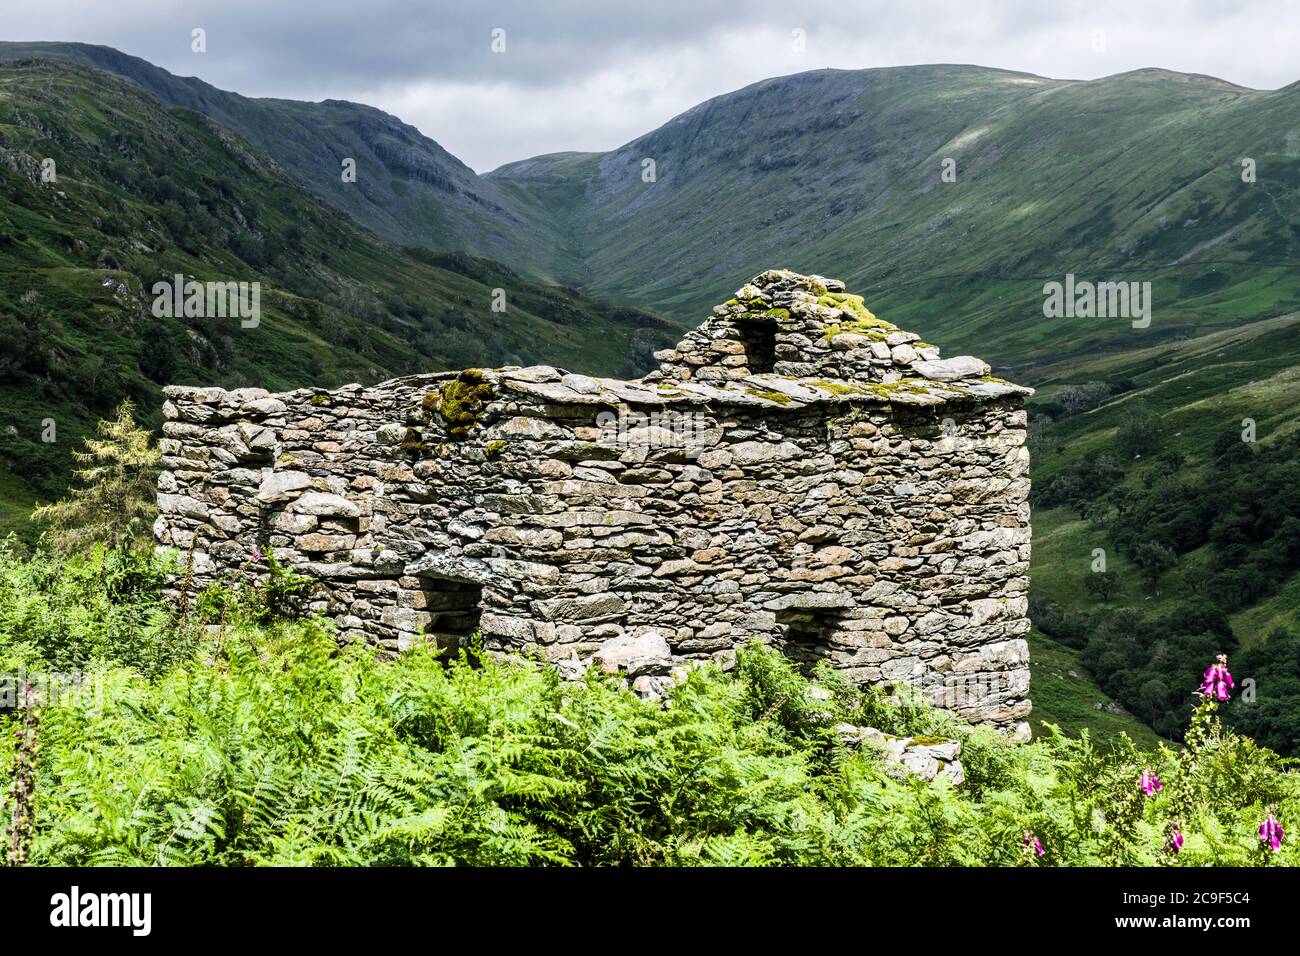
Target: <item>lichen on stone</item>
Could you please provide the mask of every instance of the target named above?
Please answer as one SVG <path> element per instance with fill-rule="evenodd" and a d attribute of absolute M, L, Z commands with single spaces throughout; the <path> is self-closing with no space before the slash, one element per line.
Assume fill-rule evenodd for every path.
<path fill-rule="evenodd" d="M 441 416 L 446 425 L 449 436 L 457 440 L 467 439 L 470 430 L 476 423 L 484 403 L 492 394 L 492 388 L 484 379 L 482 371 L 478 369 L 465 369 L 454 379 L 443 384 L 440 389 L 426 393 L 421 404 L 429 418 L 435 412 Z"/>
<path fill-rule="evenodd" d="M 849 293 L 824 293 L 818 297 L 819 304 L 832 308 L 836 308 L 849 312 L 855 317 L 855 321 L 844 324 L 844 331 L 860 331 L 870 328 L 894 328 L 893 324 L 880 319 L 873 314 L 865 305 L 863 296 Z"/>
<path fill-rule="evenodd" d="M 858 381 L 852 382 L 839 382 L 822 379 L 813 381 L 809 384 L 837 395 L 858 395 L 871 396 L 888 401 L 892 396 L 905 393 L 912 394 L 930 394 L 930 389 L 926 383 L 918 380 L 904 380 L 890 383 Z"/>

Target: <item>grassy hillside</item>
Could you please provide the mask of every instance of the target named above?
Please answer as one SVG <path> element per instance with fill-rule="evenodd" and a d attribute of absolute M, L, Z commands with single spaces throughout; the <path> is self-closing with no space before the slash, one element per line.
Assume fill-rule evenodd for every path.
<path fill-rule="evenodd" d="M 840 277 L 868 293 L 873 309 L 951 350 L 974 350 L 1005 368 L 1021 369 L 1030 361 L 1122 341 L 1128 346 L 1297 308 L 1300 276 L 1294 266 L 1300 246 L 1300 86 L 1272 93 L 1248 90 L 1209 78 L 1146 70 L 1091 82 L 1063 81 L 976 67 L 929 66 L 856 71 L 824 70 L 769 80 L 706 102 L 612 153 L 547 156 L 504 166 L 487 178 L 548 209 L 581 245 L 581 279 L 594 290 L 653 305 L 684 322 L 699 313 L 719 287 L 774 263 Z M 1150 329 L 1138 334 L 1123 320 L 1043 319 L 1042 284 L 1069 271 L 1088 279 L 1152 280 L 1156 314 Z M 1242 183 L 1242 157 L 1257 161 L 1257 183 Z M 956 160 L 956 182 L 940 181 L 943 159 Z M 642 182 L 644 159 L 655 160 L 656 182 Z"/>
<path fill-rule="evenodd" d="M 1050 736 L 1046 725 L 1055 725 L 1074 737 L 1086 729 L 1103 740 L 1113 739 L 1121 733 L 1127 734 L 1141 750 L 1155 750 L 1163 740 L 1138 719 L 1128 713 L 1098 687 L 1081 662 L 1078 653 L 1033 630 L 1029 638 L 1031 655 L 1033 710 L 1031 726 L 1035 738 Z"/>
<path fill-rule="evenodd" d="M 1291 314 L 1217 333 L 1125 353 L 1110 354 L 1047 369 L 1049 377 L 1031 403 L 1031 409 L 1049 417 L 1051 401 L 1068 382 L 1106 381 L 1127 383 L 1128 389 L 1092 410 L 1057 421 L 1045 421 L 1037 448 L 1035 477 L 1041 485 L 1075 464 L 1113 452 L 1114 440 L 1127 412 L 1140 403 L 1158 416 L 1159 451 L 1183 457 L 1178 473 L 1187 478 L 1205 472 L 1212 464 L 1216 440 L 1241 433 L 1243 419 L 1255 421 L 1257 448 L 1267 448 L 1300 431 L 1300 372 L 1295 352 L 1300 336 L 1300 314 Z M 1035 585 L 1047 597 L 1066 603 L 1092 605 L 1080 582 L 1092 559 L 1092 549 L 1109 546 L 1109 536 L 1065 506 L 1035 510 Z M 1180 601 L 1178 570 L 1172 570 L 1158 594 L 1147 593 L 1121 552 L 1110 558 L 1119 577 L 1117 598 L 1159 609 Z M 1300 623 L 1300 619 L 1285 613 L 1290 605 L 1284 602 L 1267 615 L 1244 613 L 1237 619 L 1240 637 L 1248 643 L 1259 640 L 1270 623 Z M 1138 488 L 1160 466 L 1154 455 L 1132 461 L 1122 484 Z"/>
<path fill-rule="evenodd" d="M 546 362 L 616 375 L 649 365 L 649 352 L 676 337 L 662 319 L 637 309 L 605 307 L 567 289 L 535 285 L 487 259 L 390 246 L 304 192 L 268 157 L 202 114 L 166 108 L 134 84 L 61 61 L 18 61 L 0 64 L 0 455 L 5 528 L 37 498 L 57 494 L 67 476 L 69 448 L 123 396 L 135 397 L 149 419 L 157 415 L 161 383 L 254 385 L 272 388 L 364 382 L 437 368 Z M 154 283 L 179 273 L 201 280 L 261 282 L 261 314 L 257 327 L 243 327 L 238 319 L 156 318 L 152 313 Z M 493 311 L 494 289 L 504 289 L 505 312 Z M 56 182 L 41 178 L 46 160 L 55 161 Z"/>
<path fill-rule="evenodd" d="M 1189 644 L 1241 655 L 1238 675 L 1258 683 L 1258 702 L 1233 705 L 1230 717 L 1285 753 L 1300 753 L 1300 663 L 1291 650 L 1300 629 L 1300 522 L 1293 515 L 1300 507 L 1300 372 L 1295 355 L 1300 315 L 1288 314 L 1209 334 L 1134 350 L 1098 353 L 1042 367 L 1046 380 L 1030 405 L 1035 427 L 1035 499 L 1032 574 L 1037 624 L 1054 637 L 1071 644 L 1108 691 L 1144 720 L 1169 729 L 1168 715 L 1178 709 L 1165 661 Z M 1060 406 L 1086 382 L 1112 391 L 1093 408 L 1069 415 Z M 1110 593 L 1097 593 L 1094 563 L 1104 551 Z"/>
<path fill-rule="evenodd" d="M 68 43 L 0 43 L 0 60 L 40 53 L 115 72 L 169 105 L 204 113 L 266 152 L 300 186 L 393 241 L 490 256 L 523 273 L 576 286 L 604 300 L 634 302 L 692 326 L 723 291 L 774 264 L 835 275 L 866 291 L 875 309 L 953 351 L 975 351 L 1021 378 L 1034 377 L 1033 363 L 1098 348 L 1140 346 L 1299 309 L 1300 83 L 1275 92 L 1249 90 L 1209 77 L 1148 69 L 1083 83 L 979 67 L 945 65 L 859 70 L 822 70 L 774 78 L 707 101 L 620 148 L 606 153 L 564 153 L 526 159 L 481 177 L 401 120 L 357 103 L 252 99 L 172 74 L 110 48 Z M 1152 327 L 1139 332 L 1121 320 L 1043 319 L 1042 284 L 1070 272 L 1082 278 L 1153 282 Z M 359 180 L 349 189 L 340 181 L 339 161 L 348 155 L 359 160 Z M 1241 160 L 1254 159 L 1257 182 L 1243 183 Z M 956 162 L 956 182 L 940 181 L 943 160 Z M 654 181 L 644 181 L 645 161 L 654 160 Z"/>
<path fill-rule="evenodd" d="M 172 74 L 110 48 L 73 44 L 0 43 L 0 60 L 39 52 L 118 73 L 168 105 L 201 111 L 268 153 L 289 179 L 382 234 L 409 244 L 488 255 L 527 275 L 546 276 L 603 298 L 657 309 L 680 325 L 694 325 L 723 291 L 776 264 L 835 275 L 866 291 L 874 309 L 953 352 L 975 351 L 1021 380 L 1037 381 L 1039 365 L 1117 348 L 1142 348 L 1300 309 L 1300 83 L 1275 92 L 1248 90 L 1210 77 L 1148 69 L 1092 81 L 1065 81 L 981 67 L 945 65 L 858 70 L 820 70 L 767 80 L 701 104 L 632 142 L 608 153 L 562 153 L 518 161 L 481 177 L 400 120 L 359 104 L 251 99 Z M 1095 280 L 1151 281 L 1154 304 L 1151 328 L 1136 331 L 1123 319 L 1044 319 L 1042 285 L 1067 273 Z M 338 163 L 343 156 L 357 157 L 363 174 L 352 189 L 340 182 Z M 1256 182 L 1243 183 L 1241 161 L 1254 160 Z M 945 158 L 956 163 L 956 182 L 940 180 Z M 654 181 L 645 182 L 645 161 L 654 161 Z"/>
<path fill-rule="evenodd" d="M 271 157 L 287 178 L 393 243 L 423 246 L 442 251 L 464 251 L 509 263 L 534 278 L 548 278 L 556 271 L 547 267 L 548 258 L 563 257 L 564 241 L 543 218 L 531 215 L 505 192 L 479 176 L 435 142 L 395 117 L 367 105 L 335 100 L 316 103 L 244 96 L 221 90 L 194 77 L 178 77 L 139 58 L 108 47 L 76 43 L 0 42 L 0 61 L 35 57 L 60 59 L 119 75 L 152 95 L 166 107 L 180 107 L 209 116 Z M 345 157 L 357 161 L 356 183 L 344 184 L 340 166 Z"/>

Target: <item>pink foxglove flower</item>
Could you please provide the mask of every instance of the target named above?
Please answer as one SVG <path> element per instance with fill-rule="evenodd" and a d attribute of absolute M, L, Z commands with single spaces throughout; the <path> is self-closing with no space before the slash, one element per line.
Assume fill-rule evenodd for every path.
<path fill-rule="evenodd" d="M 1154 796 L 1154 794 L 1162 789 L 1162 785 L 1155 773 L 1148 769 L 1144 769 L 1140 777 L 1139 786 L 1142 792 L 1148 797 Z"/>
<path fill-rule="evenodd" d="M 1178 825 L 1173 823 L 1170 828 L 1167 840 L 1167 846 L 1170 851 L 1175 854 L 1180 853 L 1184 842 L 1184 837 Z"/>
<path fill-rule="evenodd" d="M 1023 842 L 1026 851 L 1039 857 L 1044 856 L 1045 850 L 1042 844 L 1031 830 L 1024 831 Z"/>
<path fill-rule="evenodd" d="M 263 554 L 258 546 L 255 545 L 252 549 L 251 555 L 254 562 L 259 562 L 263 560 Z"/>
<path fill-rule="evenodd" d="M 1264 821 L 1259 827 L 1259 837 L 1261 844 L 1266 844 L 1275 852 L 1280 850 L 1284 835 L 1283 829 L 1274 816 L 1274 812 L 1270 809 Z"/>
<path fill-rule="evenodd" d="M 1213 697 L 1221 702 L 1228 701 L 1230 694 L 1230 690 L 1234 685 L 1233 679 L 1227 668 L 1227 655 L 1219 654 L 1215 663 L 1208 668 L 1204 675 L 1202 684 L 1199 690 L 1200 694 Z"/>

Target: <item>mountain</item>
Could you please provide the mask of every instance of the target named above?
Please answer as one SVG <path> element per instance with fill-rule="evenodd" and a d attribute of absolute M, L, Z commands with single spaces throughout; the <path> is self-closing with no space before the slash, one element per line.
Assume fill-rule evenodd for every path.
<path fill-rule="evenodd" d="M 304 191 L 272 158 L 204 114 L 165 106 L 138 85 L 64 60 L 17 60 L 0 63 L 0 364 L 0 523 L 17 527 L 34 499 L 57 495 L 67 480 L 70 448 L 124 396 L 134 397 L 147 421 L 158 419 L 162 383 L 289 387 L 367 382 L 440 368 L 545 362 L 606 374 L 629 374 L 647 368 L 652 350 L 676 339 L 675 330 L 658 316 L 635 308 L 603 306 L 570 289 L 535 284 L 490 259 L 388 244 Z M 154 284 L 180 274 L 201 281 L 260 282 L 260 318 L 254 326 L 233 318 L 174 318 L 155 314 Z M 50 160 L 55 181 L 44 178 Z"/>
<path fill-rule="evenodd" d="M 1263 93 L 1205 77 L 1146 70 L 1083 83 L 968 66 L 927 66 L 855 71 L 823 70 L 768 80 L 708 101 L 611 153 L 548 155 L 503 166 L 485 178 L 521 199 L 532 199 L 577 246 L 582 271 L 568 279 L 598 295 L 637 301 L 684 322 L 707 304 L 716 289 L 771 263 L 838 276 L 867 291 L 873 309 L 954 350 L 974 349 L 1007 372 L 1068 351 L 1146 343 L 1300 307 L 1300 86 Z M 1140 333 L 1121 320 L 1044 319 L 1043 284 L 1070 272 L 1092 280 L 1152 281 L 1155 321 Z M 1257 182 L 1243 183 L 1241 160 L 1256 162 Z M 955 160 L 956 182 L 941 181 L 944 159 Z M 654 160 L 655 182 L 642 181 L 646 160 Z"/>
<path fill-rule="evenodd" d="M 65 60 L 120 76 L 145 90 L 166 107 L 178 107 L 206 115 L 268 155 L 298 185 L 390 241 L 445 251 L 463 251 L 516 265 L 534 279 L 550 280 L 545 250 L 561 251 L 565 241 L 509 193 L 479 176 L 436 143 L 399 119 L 370 106 L 336 100 L 315 103 L 269 98 L 252 98 L 221 90 L 194 77 L 178 77 L 146 61 L 109 47 L 74 43 L 0 42 L 0 61 L 39 57 Z M 356 160 L 356 182 L 343 183 L 341 164 L 346 157 Z"/>
<path fill-rule="evenodd" d="M 1246 89 L 1211 77 L 1147 69 L 1091 81 L 1068 81 L 975 66 L 941 65 L 857 70 L 820 70 L 766 80 L 700 104 L 615 151 L 535 156 L 478 176 L 420 132 L 371 107 L 336 101 L 313 103 L 243 97 L 163 70 L 110 48 L 70 43 L 0 43 L 0 60 L 40 52 L 122 75 L 164 103 L 204 113 L 264 151 L 300 186 L 392 241 L 496 258 L 526 276 L 579 288 L 597 298 L 654 308 L 683 328 L 697 323 L 719 292 L 772 265 L 836 275 L 867 291 L 873 309 L 956 351 L 977 351 L 1005 373 L 1034 383 L 1038 365 L 1063 357 L 1141 346 L 1300 309 L 1300 82 L 1275 92 Z M 1043 285 L 1069 273 L 1091 281 L 1151 281 L 1154 321 L 1141 331 L 1118 319 L 1044 318 Z M 347 155 L 359 159 L 359 182 L 342 184 L 338 164 Z M 1256 182 L 1243 182 L 1242 159 L 1254 160 Z M 940 176 L 948 159 L 955 163 L 954 183 Z"/>

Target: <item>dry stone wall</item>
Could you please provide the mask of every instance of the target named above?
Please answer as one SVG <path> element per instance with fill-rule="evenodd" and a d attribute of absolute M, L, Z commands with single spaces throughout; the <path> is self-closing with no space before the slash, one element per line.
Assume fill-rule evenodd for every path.
<path fill-rule="evenodd" d="M 175 590 L 264 574 L 264 551 L 318 581 L 309 607 L 333 620 L 341 637 L 396 650 L 420 639 L 456 646 L 478 631 L 487 650 L 541 657 L 574 677 L 590 666 L 621 671 L 639 693 L 660 694 L 684 665 L 713 659 L 728 667 L 738 644 L 757 637 L 805 663 L 826 660 L 859 683 L 911 684 L 965 717 L 1024 733 L 1029 710 L 1026 644 L 1029 521 L 1024 389 L 991 378 L 976 358 L 940 359 L 937 349 L 876 318 L 832 280 L 774 270 L 756 277 L 640 381 L 603 380 L 542 366 L 432 374 L 333 390 L 303 389 L 274 395 L 251 389 L 168 387 L 156 535 L 161 546 L 179 549 L 191 573 Z"/>

